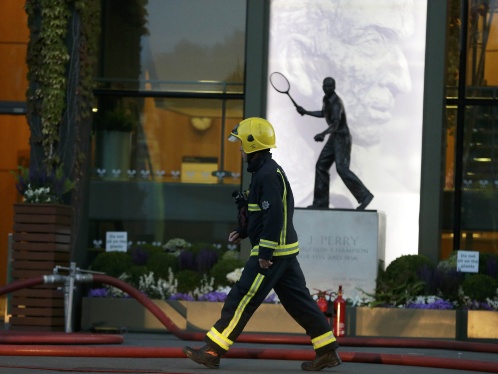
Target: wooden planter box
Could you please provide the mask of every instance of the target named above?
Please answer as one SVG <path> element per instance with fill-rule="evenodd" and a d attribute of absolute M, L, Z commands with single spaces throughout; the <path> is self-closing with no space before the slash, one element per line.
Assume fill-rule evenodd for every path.
<path fill-rule="evenodd" d="M 458 334 L 458 315 L 460 311 L 454 310 L 435 310 L 413 309 L 383 308 L 371 308 L 363 307 L 352 310 L 350 314 L 349 331 L 356 336 L 371 337 L 394 337 L 419 338 L 456 339 Z"/>
<path fill-rule="evenodd" d="M 498 326 L 498 312 L 479 311 L 406 309 L 370 308 L 347 308 L 346 337 L 385 337 L 451 339 L 455 340 L 478 339 L 498 340 L 498 330 L 489 326 Z M 162 331 L 166 328 L 144 307 L 133 299 L 93 298 L 83 298 L 81 328 L 85 331 L 98 328 L 124 329 L 128 331 Z M 222 303 L 153 300 L 179 328 L 196 331 L 208 331 L 220 315 Z M 244 330 L 246 332 L 303 334 L 304 330 L 291 318 L 280 304 L 262 304 Z"/>
<path fill-rule="evenodd" d="M 468 338 L 477 339 L 498 339 L 498 311 L 469 311 L 467 317 L 467 334 Z"/>
<path fill-rule="evenodd" d="M 14 217 L 12 255 L 12 281 L 32 278 L 37 276 L 51 274 L 56 266 L 68 266 L 70 259 L 71 225 L 72 208 L 70 206 L 54 204 L 32 204 L 23 203 L 14 205 Z M 55 286 L 48 285 L 18 290 L 12 294 L 10 305 L 11 316 L 9 322 L 12 330 L 47 330 L 60 331 L 64 330 L 64 297 L 62 292 L 57 290 Z"/>
<path fill-rule="evenodd" d="M 82 305 L 82 316 L 81 329 L 85 331 L 95 329 L 114 329 L 132 331 L 164 331 L 165 326 L 143 306 L 134 299 L 112 298 L 83 298 Z M 196 331 L 208 331 L 219 318 L 223 302 L 173 301 L 152 300 L 180 329 L 186 329 Z M 285 311 L 281 305 L 264 303 L 256 312 L 245 328 L 244 332 L 261 332 L 265 331 L 287 333 L 304 333 L 304 329 L 297 324 Z"/>
<path fill-rule="evenodd" d="M 498 329 L 494 328 L 498 323 L 498 311 L 454 310 L 434 310 L 412 309 L 380 308 L 369 309 L 371 308 L 350 308 L 348 312 L 349 322 L 347 322 L 349 334 L 353 336 L 376 337 L 434 338 L 439 339 L 453 339 L 460 340 L 475 339 L 498 340 Z"/>

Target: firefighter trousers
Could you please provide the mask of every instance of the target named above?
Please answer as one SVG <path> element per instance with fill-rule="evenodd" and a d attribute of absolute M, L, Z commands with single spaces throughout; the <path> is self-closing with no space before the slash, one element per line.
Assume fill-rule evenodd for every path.
<path fill-rule="evenodd" d="M 245 265 L 240 279 L 232 288 L 228 295 L 221 312 L 221 318 L 217 321 L 206 335 L 205 340 L 215 350 L 220 354 L 226 353 L 242 331 L 256 310 L 265 299 L 273 288 L 285 309 L 298 324 L 303 327 L 306 333 L 310 337 L 315 351 L 319 354 L 338 348 L 336 339 L 332 332 L 329 322 L 312 297 L 307 287 L 303 273 L 296 257 L 276 257 L 272 258 L 273 264 L 267 269 L 261 269 L 257 256 L 251 256 Z"/>

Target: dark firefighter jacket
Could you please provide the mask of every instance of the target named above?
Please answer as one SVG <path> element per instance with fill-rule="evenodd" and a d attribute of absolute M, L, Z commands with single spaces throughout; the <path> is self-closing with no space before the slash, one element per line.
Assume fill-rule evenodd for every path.
<path fill-rule="evenodd" d="M 269 260 L 273 257 L 295 257 L 299 251 L 297 235 L 293 225 L 294 201 L 292 190 L 284 172 L 278 164 L 273 160 L 270 152 L 264 151 L 249 164 L 247 170 L 252 173 L 250 189 L 248 194 L 247 225 L 245 232 L 239 232 L 243 237 L 248 236 L 252 246 L 251 256 L 256 256 L 260 258 Z"/>

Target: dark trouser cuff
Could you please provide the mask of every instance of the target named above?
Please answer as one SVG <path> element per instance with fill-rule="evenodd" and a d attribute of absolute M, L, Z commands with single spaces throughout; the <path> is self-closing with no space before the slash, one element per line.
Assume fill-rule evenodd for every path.
<path fill-rule="evenodd" d="M 315 352 L 319 355 L 326 353 L 333 350 L 337 350 L 339 347 L 339 343 L 338 345 L 337 341 L 333 341 L 335 342 L 326 345 L 315 350 Z"/>

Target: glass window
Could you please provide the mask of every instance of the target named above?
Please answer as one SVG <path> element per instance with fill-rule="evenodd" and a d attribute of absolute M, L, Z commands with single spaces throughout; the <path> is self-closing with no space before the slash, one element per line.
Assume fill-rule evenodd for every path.
<path fill-rule="evenodd" d="M 238 144 L 227 141 L 230 131 L 243 118 L 244 88 L 246 0 L 104 0 L 101 54 L 97 83 L 92 152 L 92 180 L 90 186 L 90 244 L 104 245 L 107 231 L 127 231 L 129 242 L 162 243 L 177 236 L 191 242 L 207 241 L 226 242 L 227 235 L 237 223 L 236 207 L 231 196 L 233 191 L 240 188 L 242 162 Z"/>
<path fill-rule="evenodd" d="M 240 184 L 241 166 L 241 159 L 238 145 L 227 140 L 231 130 L 243 118 L 243 100 L 171 98 L 139 98 L 119 96 L 100 98 L 98 111 L 94 120 L 94 153 L 93 162 L 94 178 L 110 180 L 124 180 L 133 181 L 138 179 L 162 182 L 200 183 L 217 183 Z"/>
<path fill-rule="evenodd" d="M 443 254 L 449 254 L 449 250 L 465 249 L 496 253 L 498 239 L 496 218 L 498 214 L 498 180 L 496 176 L 498 169 L 498 103 L 497 99 L 498 77 L 498 19 L 495 14 L 498 9 L 487 0 L 471 0 L 467 1 L 451 0 L 449 4 L 447 74 L 447 140 L 443 218 Z M 465 71 L 465 90 L 458 86 L 461 73 Z M 461 46 L 466 52 L 465 58 L 461 60 L 459 53 Z M 448 244 L 453 241 L 451 248 Z"/>
<path fill-rule="evenodd" d="M 496 219 L 498 212 L 498 154 L 498 108 L 494 107 L 466 107 L 463 161 L 463 177 L 461 215 L 462 238 L 461 247 L 468 249 L 478 250 L 482 252 L 494 252 L 498 239 L 498 224 Z"/>
<path fill-rule="evenodd" d="M 448 2 L 448 22 L 447 45 L 447 57 L 446 80 L 447 88 L 446 97 L 456 98 L 458 95 L 457 91 L 458 89 L 460 49 L 461 19 L 461 0 L 452 0 Z"/>
<path fill-rule="evenodd" d="M 152 83 L 152 90 L 201 91 L 206 90 L 205 83 L 238 83 L 238 85 L 227 85 L 229 92 L 235 89 L 240 92 L 244 74 L 246 0 L 104 0 L 104 16 L 101 72 L 99 77 L 100 87 L 119 89 L 146 89 L 146 83 Z M 224 88 L 219 85 L 206 88 L 219 91 Z M 203 80 L 204 86 L 194 86 Z"/>
<path fill-rule="evenodd" d="M 467 96 L 479 98 L 498 98 L 498 19 L 495 14 L 497 10 L 495 5 L 490 6 L 489 1 L 475 0 L 469 1 L 468 27 L 467 72 Z"/>
<path fill-rule="evenodd" d="M 455 176 L 456 158 L 455 154 L 456 150 L 456 129 L 457 107 L 446 107 L 446 133 L 445 156 L 445 179 L 443 197 L 442 224 L 441 258 L 446 259 L 450 255 L 453 250 L 453 231 L 455 195 Z"/>

